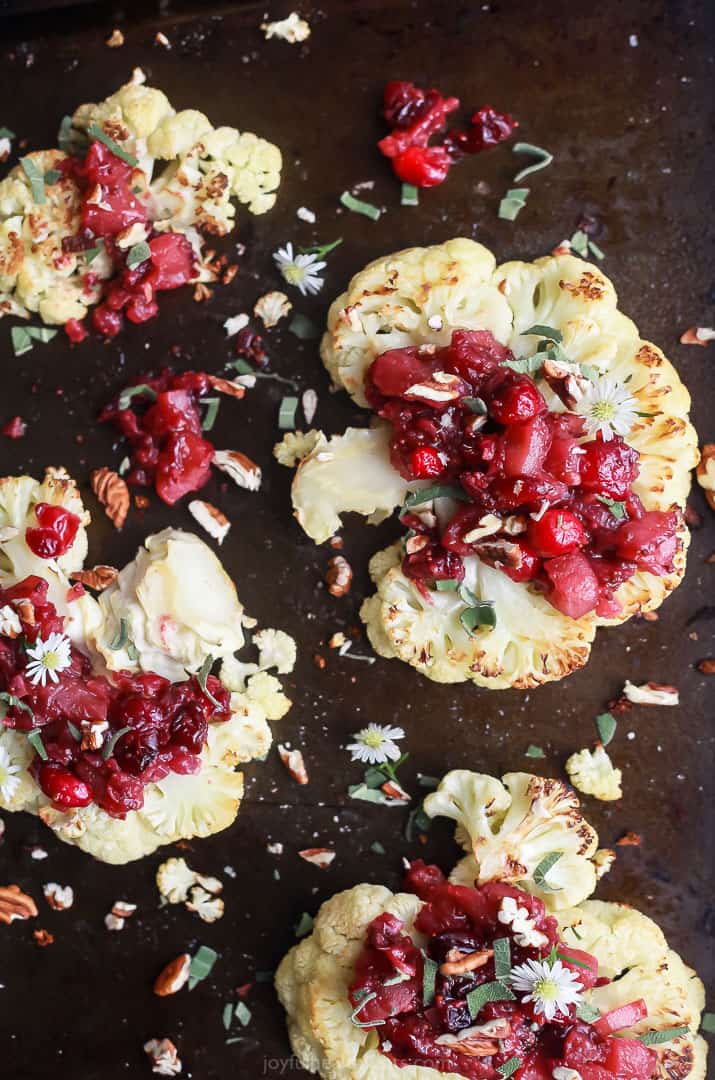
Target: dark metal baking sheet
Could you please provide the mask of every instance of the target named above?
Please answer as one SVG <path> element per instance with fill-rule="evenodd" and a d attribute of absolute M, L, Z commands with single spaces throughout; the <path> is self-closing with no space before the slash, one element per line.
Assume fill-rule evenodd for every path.
<path fill-rule="evenodd" d="M 30 423 L 26 438 L 1 445 L 3 475 L 63 463 L 78 477 L 94 514 L 90 559 L 121 565 L 151 529 L 194 525 L 185 509 L 153 505 L 116 534 L 87 488 L 90 469 L 120 461 L 110 431 L 95 426 L 96 410 L 129 374 L 168 362 L 170 346 L 181 345 L 180 365 L 220 370 L 230 353 L 220 323 L 278 284 L 270 253 L 285 241 L 344 240 L 331 257 L 322 295 L 295 307 L 322 323 L 330 301 L 369 259 L 404 246 L 470 235 L 493 249 L 498 259 L 535 257 L 551 250 L 587 211 L 603 223 L 598 238 L 624 310 L 674 361 L 693 393 L 693 416 L 702 441 L 713 440 L 714 349 L 682 348 L 677 339 L 685 326 L 712 321 L 713 251 L 707 163 L 712 16 L 702 0 L 605 3 L 588 12 L 560 0 L 518 0 L 493 4 L 384 1 L 306 6 L 314 32 L 304 47 L 262 40 L 263 5 L 166 4 L 160 18 L 149 5 L 85 7 L 1 24 L 0 120 L 36 148 L 54 144 L 59 117 L 80 102 L 105 97 L 139 64 L 177 107 L 201 108 L 214 121 L 257 132 L 281 146 L 286 166 L 278 206 L 263 218 L 241 213 L 235 241 L 247 245 L 239 276 L 207 305 L 193 304 L 186 292 L 163 296 L 161 317 L 145 327 L 129 327 L 116 341 L 70 348 L 62 335 L 16 360 L 10 352 L 8 322 L 0 324 L 3 361 L 0 420 L 19 412 Z M 199 1080 L 303 1074 L 290 1056 L 282 1014 L 269 985 L 254 986 L 247 999 L 254 1016 L 241 1041 L 227 1046 L 220 1014 L 233 989 L 275 965 L 293 940 L 293 923 L 334 892 L 365 879 L 397 886 L 402 855 L 426 854 L 449 866 L 454 850 L 447 825 L 435 825 L 426 848 L 403 840 L 405 813 L 347 801 L 346 788 L 360 776 L 341 746 L 367 720 L 401 723 L 408 731 L 405 785 L 416 792 L 415 775 L 464 766 L 495 772 L 529 767 L 558 774 L 568 754 L 593 739 L 593 718 L 628 678 L 675 683 L 683 696 L 679 709 L 635 709 L 621 720 L 612 755 L 624 771 L 624 798 L 617 806 L 585 801 L 606 846 L 628 829 L 643 835 L 641 848 L 624 848 L 598 895 L 633 902 L 662 923 L 672 944 L 712 982 L 712 724 L 708 682 L 693 665 L 713 653 L 712 618 L 697 613 L 712 600 L 714 527 L 700 491 L 690 499 L 705 525 L 694 531 L 686 583 L 662 608 L 660 619 L 600 632 L 587 669 L 530 694 L 433 685 L 399 662 L 353 663 L 324 648 L 331 633 L 357 624 L 369 553 L 388 542 L 394 526 L 370 529 L 351 519 L 344 530 L 346 553 L 356 572 L 352 595 L 340 602 L 327 595 L 321 579 L 330 552 L 310 544 L 290 518 L 288 472 L 271 462 L 280 388 L 264 383 L 242 403 L 224 403 L 215 431 L 217 443 L 243 449 L 264 467 L 265 485 L 257 496 L 214 481 L 206 493 L 235 523 L 221 553 L 248 610 L 264 625 L 283 626 L 300 641 L 299 664 L 289 683 L 294 709 L 273 730 L 304 749 L 312 783 L 298 789 L 272 754 L 266 763 L 249 766 L 246 802 L 233 828 L 184 852 L 194 867 L 225 878 L 226 917 L 207 927 L 179 906 L 159 909 L 153 876 L 166 851 L 124 868 L 104 866 L 59 843 L 32 817 L 6 815 L 0 883 L 16 882 L 37 898 L 40 918 L 0 928 L 0 1054 L 2 1076 L 26 1079 L 117 1080 L 150 1075 L 141 1047 L 146 1038 L 168 1035 L 178 1044 L 186 1076 Z M 405 77 L 458 94 L 467 108 L 488 102 L 519 117 L 521 137 L 555 153 L 555 165 L 532 178 L 530 202 L 514 225 L 497 220 L 496 207 L 516 168 L 507 147 L 467 161 L 414 209 L 400 208 L 398 186 L 375 151 L 381 86 L 391 77 Z M 268 334 L 273 368 L 319 390 L 318 424 L 337 432 L 359 414 L 342 395 L 331 395 L 315 349 L 284 330 Z M 159 1000 L 150 988 L 164 962 L 201 941 L 221 953 L 213 975 L 190 993 Z M 376 181 L 369 197 L 388 208 L 378 223 L 338 211 L 337 196 L 358 181 Z M 46 880 L 74 886 L 77 901 L 69 912 L 51 912 L 40 895 Z M 119 897 L 140 905 L 122 933 L 105 931 L 102 917 Z M 313 844 L 335 846 L 339 856 L 325 873 L 299 860 L 296 851 Z M 115 23 L 125 31 L 126 46 L 110 51 L 102 43 Z M 31 935 L 38 925 L 55 934 L 55 945 L 40 950 Z M 531 763 L 523 754 L 532 741 L 546 748 L 546 761 Z M 315 229 L 295 219 L 300 204 L 318 213 Z M 169 36 L 170 52 L 152 43 L 158 28 Z M 49 851 L 42 863 L 29 858 L 34 843 Z M 266 853 L 268 841 L 284 844 L 280 858 Z M 290 4 L 271 4 L 270 17 L 288 13 Z M 369 852 L 378 838 L 388 851 L 384 857 Z M 324 672 L 313 664 L 316 652 L 328 659 Z"/>

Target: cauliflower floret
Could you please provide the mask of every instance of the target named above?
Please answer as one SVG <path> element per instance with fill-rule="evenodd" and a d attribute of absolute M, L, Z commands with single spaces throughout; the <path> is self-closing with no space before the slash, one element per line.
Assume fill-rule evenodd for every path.
<path fill-rule="evenodd" d="M 623 775 L 620 769 L 614 767 L 612 761 L 602 745 L 598 744 L 594 750 L 584 749 L 571 755 L 566 762 L 565 768 L 571 782 L 580 791 L 603 801 L 613 801 L 622 798 L 621 780 Z"/>
<path fill-rule="evenodd" d="M 468 606 L 457 591 L 423 591 L 401 571 L 400 543 L 380 554 L 380 561 L 372 563 L 378 593 L 364 602 L 360 613 L 373 647 L 383 656 L 399 657 L 436 682 L 460 682 L 469 680 L 492 689 L 512 688 L 527 689 L 566 676 L 586 663 L 597 626 L 592 614 L 574 621 L 551 605 L 542 594 L 512 581 L 503 573 L 472 556 L 464 558 L 465 584 L 477 598 L 494 603 L 496 627 L 477 627 L 470 633 L 459 619 Z M 384 575 L 378 578 L 376 571 L 385 566 Z"/>
<path fill-rule="evenodd" d="M 430 1069 L 412 1066 L 398 1067 L 377 1049 L 377 1038 L 373 1030 L 356 1027 L 349 1019 L 353 1008 L 348 999 L 348 987 L 353 978 L 355 961 L 363 947 L 366 928 L 373 919 L 383 912 L 394 914 L 405 922 L 405 930 L 420 945 L 424 938 L 414 930 L 414 921 L 423 903 L 414 895 L 392 893 L 382 886 L 363 884 L 334 896 L 323 904 L 315 920 L 312 933 L 292 949 L 282 961 L 276 974 L 276 989 L 288 1015 L 288 1029 L 292 1047 L 303 1068 L 334 1080 L 429 1080 L 434 1072 L 435 1080 L 441 1075 Z"/>
<path fill-rule="evenodd" d="M 647 1017 L 621 1034 L 633 1037 L 652 1030 L 683 1026 L 690 1028 L 688 1034 L 653 1047 L 661 1061 L 658 1076 L 697 1080 L 705 1080 L 707 1045 L 698 1034 L 701 1012 L 705 1004 L 704 986 L 694 971 L 685 965 L 677 953 L 670 949 L 660 927 L 645 915 L 624 904 L 589 899 L 578 907 L 558 913 L 560 930 L 567 942 L 596 956 L 599 961 L 599 973 L 612 980 L 607 985 L 595 988 L 587 995 L 589 1003 L 603 1013 L 638 999 L 644 999 L 648 1010 Z"/>
<path fill-rule="evenodd" d="M 293 671 L 296 662 L 297 648 L 295 640 L 284 631 L 272 629 L 264 629 L 255 634 L 253 639 L 259 650 L 259 669 L 264 670 L 271 668 L 276 668 L 278 674 L 287 674 Z"/>
<path fill-rule="evenodd" d="M 277 678 L 265 672 L 259 672 L 248 678 L 246 693 L 247 698 L 263 710 L 269 720 L 279 720 L 288 712 L 292 704 L 289 698 L 284 694 L 281 684 Z"/>
<path fill-rule="evenodd" d="M 244 638 L 241 622 L 243 609 L 237 597 L 235 587 L 210 547 L 193 534 L 169 528 L 147 538 L 134 560 L 123 569 L 114 583 L 101 594 L 99 602 L 104 618 L 101 630 L 90 638 L 90 645 L 99 653 L 110 670 L 152 670 L 174 680 L 185 678 L 185 671 L 196 672 L 209 654 L 215 658 L 229 656 L 242 647 Z M 117 649 L 115 642 L 122 639 L 122 626 L 126 629 L 124 644 Z M 132 643 L 137 653 L 130 656 L 127 650 Z M 210 607 L 206 603 L 206 596 L 212 597 Z"/>
<path fill-rule="evenodd" d="M 74 643 L 82 647 L 86 635 L 94 631 L 101 622 L 101 615 L 95 600 L 87 594 L 68 603 L 69 575 L 83 566 L 88 548 L 86 528 L 90 521 L 90 514 L 84 507 L 77 486 L 64 469 L 48 468 L 42 483 L 28 476 L 0 478 L 0 587 L 7 587 L 31 575 L 43 576 L 49 583 L 48 597 L 66 621 L 65 628 Z M 62 506 L 79 517 L 80 523 L 74 542 L 65 554 L 52 561 L 39 557 L 28 547 L 25 537 L 27 529 L 38 525 L 34 508 L 40 503 Z"/>
<path fill-rule="evenodd" d="M 292 486 L 292 498 L 295 516 L 308 535 L 318 543 L 324 542 L 342 527 L 341 513 L 357 512 L 367 515 L 375 515 L 381 520 L 403 502 L 409 486 L 389 462 L 389 428 L 382 424 L 370 429 L 347 428 L 343 435 L 326 438 L 322 433 L 314 448 L 299 464 Z"/>
<path fill-rule="evenodd" d="M 429 816 L 448 816 L 457 822 L 456 839 L 471 855 L 455 868 L 452 879 L 470 884 L 498 880 L 519 884 L 541 898 L 549 910 L 557 910 L 578 903 L 593 892 L 596 882 L 596 870 L 592 860 L 598 845 L 597 834 L 581 815 L 579 799 L 563 782 L 522 773 L 507 773 L 501 780 L 465 770 L 455 770 L 445 775 L 437 790 L 425 798 L 424 809 Z M 559 856 L 544 877 L 540 869 L 545 857 L 558 852 Z"/>
<path fill-rule="evenodd" d="M 95 124 L 103 129 L 107 134 L 132 152 L 137 139 L 147 140 L 165 119 L 172 117 L 175 111 L 164 93 L 160 90 L 131 80 L 99 104 L 86 103 L 79 106 L 72 117 L 72 125 L 77 131 L 87 132 L 90 126 Z"/>
<path fill-rule="evenodd" d="M 437 246 L 404 250 L 374 261 L 352 279 L 346 292 L 334 301 L 328 315 L 328 328 L 321 342 L 321 355 L 335 385 L 346 389 L 358 404 L 367 405 L 363 385 L 366 371 L 377 355 L 395 347 L 429 343 L 441 346 L 449 344 L 452 328 L 489 329 L 499 341 L 506 342 L 511 328 L 512 315 L 494 277 L 495 259 L 485 247 L 470 240 L 456 239 Z"/>
<path fill-rule="evenodd" d="M 274 446 L 273 454 L 278 463 L 289 468 L 293 468 L 313 451 L 320 440 L 325 438 L 320 431 L 312 429 L 305 433 L 301 431 L 287 432 L 281 441 Z"/>

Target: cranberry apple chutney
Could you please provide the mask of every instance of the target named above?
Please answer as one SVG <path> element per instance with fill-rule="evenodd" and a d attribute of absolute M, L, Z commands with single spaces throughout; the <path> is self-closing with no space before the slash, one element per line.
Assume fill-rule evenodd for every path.
<path fill-rule="evenodd" d="M 683 578 L 689 536 L 682 514 L 698 455 L 696 434 L 689 420 L 690 398 L 675 369 L 618 309 L 615 288 L 598 267 L 567 254 L 497 266 L 491 252 L 471 240 L 457 239 L 435 247 L 396 252 L 365 267 L 331 306 L 320 352 L 334 383 L 372 412 L 370 428 L 351 428 L 329 439 L 319 432 L 287 436 L 275 451 L 280 461 L 298 466 L 291 491 L 296 517 L 307 533 L 320 544 L 341 529 L 343 512 L 359 512 L 374 524 L 397 511 L 407 533 L 388 549 L 375 553 L 369 569 L 377 589 L 360 610 L 373 646 L 381 656 L 403 660 L 437 682 L 471 681 L 485 687 L 528 689 L 565 676 L 585 664 L 597 629 L 656 609 Z"/>

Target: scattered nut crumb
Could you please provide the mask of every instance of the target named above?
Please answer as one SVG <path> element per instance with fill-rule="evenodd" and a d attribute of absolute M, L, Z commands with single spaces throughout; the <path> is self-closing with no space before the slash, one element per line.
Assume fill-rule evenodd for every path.
<path fill-rule="evenodd" d="M 291 750 L 279 743 L 278 750 L 282 763 L 296 782 L 300 785 L 307 785 L 309 782 L 309 778 L 301 750 L 297 749 Z"/>
<path fill-rule="evenodd" d="M 301 402 L 303 411 L 306 422 L 310 426 L 316 414 L 318 402 L 318 396 L 316 391 L 312 389 L 307 389 L 303 392 Z"/>
<path fill-rule="evenodd" d="M 707 658 L 698 662 L 697 667 L 702 674 L 709 675 L 715 674 L 715 658 Z"/>
<path fill-rule="evenodd" d="M 152 1064 L 152 1072 L 162 1076 L 175 1076 L 182 1072 L 182 1064 L 175 1046 L 171 1040 L 167 1038 L 153 1039 L 146 1042 L 143 1047 Z"/>
<path fill-rule="evenodd" d="M 679 704 L 679 693 L 677 687 L 653 682 L 648 682 L 639 686 L 633 684 L 626 679 L 623 692 L 623 696 L 630 702 L 634 704 L 665 706 L 675 706 Z"/>
<path fill-rule="evenodd" d="M 627 832 L 616 841 L 616 846 L 640 846 L 642 841 L 640 834 L 633 832 Z"/>
<path fill-rule="evenodd" d="M 212 504 L 203 500 L 196 499 L 189 502 L 188 510 L 197 522 L 220 546 L 231 528 L 231 524 L 224 514 Z"/>
<path fill-rule="evenodd" d="M 684 331 L 680 338 L 680 343 L 686 345 L 691 345 L 706 346 L 713 340 L 715 340 L 715 330 L 708 327 L 692 327 Z"/>
<path fill-rule="evenodd" d="M 171 49 L 171 43 L 169 39 L 163 32 L 159 31 L 156 34 L 154 39 L 155 43 L 162 46 L 167 49 Z"/>
<path fill-rule="evenodd" d="M 325 576 L 325 580 L 330 594 L 339 598 L 348 594 L 351 587 L 353 575 L 352 568 L 346 559 L 342 555 L 338 555 L 331 558 L 328 563 L 328 567 Z"/>
<path fill-rule="evenodd" d="M 250 491 L 257 491 L 261 488 L 262 475 L 260 467 L 243 453 L 236 451 L 216 450 L 211 463 L 224 472 L 240 487 Z"/>
<path fill-rule="evenodd" d="M 284 846 L 281 842 L 275 842 L 273 843 L 268 843 L 266 847 L 267 852 L 270 854 L 279 856 L 283 854 Z"/>
<path fill-rule="evenodd" d="M 191 957 L 187 952 L 178 956 L 167 964 L 158 975 L 153 986 L 154 993 L 159 996 L 168 996 L 178 992 L 188 982 Z"/>
<path fill-rule="evenodd" d="M 343 632 L 340 631 L 333 634 L 328 641 L 328 646 L 332 649 L 340 649 L 348 640 Z"/>
<path fill-rule="evenodd" d="M 62 886 L 55 882 L 50 882 L 43 885 L 43 893 L 49 906 L 55 910 L 60 911 L 69 909 L 74 904 L 74 893 L 71 886 Z"/>
<path fill-rule="evenodd" d="M 313 661 L 316 667 L 320 670 L 324 670 L 327 665 L 327 661 L 321 655 L 316 653 L 313 657 Z"/>
<path fill-rule="evenodd" d="M 106 40 L 105 43 L 109 48 L 117 48 L 123 46 L 125 42 L 125 37 L 121 30 L 115 27 L 110 35 Z"/>
<path fill-rule="evenodd" d="M 336 857 L 336 852 L 326 848 L 309 848 L 298 851 L 298 856 L 321 869 L 326 869 Z"/>
<path fill-rule="evenodd" d="M 286 18 L 282 20 L 261 24 L 261 28 L 266 39 L 277 38 L 292 44 L 305 41 L 310 35 L 311 29 L 307 21 L 300 17 L 298 13 L 294 11 Z"/>
<path fill-rule="evenodd" d="M 306 207 L 300 206 L 296 212 L 296 216 L 301 220 L 308 223 L 313 224 L 316 222 L 316 214 Z"/>
<path fill-rule="evenodd" d="M 116 568 L 106 565 L 98 565 L 91 569 L 77 571 L 70 574 L 70 580 L 79 582 L 88 588 L 98 591 L 102 591 L 114 582 L 118 576 L 119 572 Z"/>
<path fill-rule="evenodd" d="M 30 857 L 34 860 L 40 861 L 46 859 L 48 856 L 48 852 L 43 848 L 38 845 L 36 845 L 31 848 L 30 853 Z"/>
<path fill-rule="evenodd" d="M 40 947 L 46 947 L 52 945 L 55 939 L 53 935 L 48 931 L 42 928 L 33 930 L 33 936 L 37 945 Z"/>
<path fill-rule="evenodd" d="M 344 546 L 344 542 L 341 536 L 334 536 L 330 538 L 329 543 L 330 547 L 336 550 L 342 550 Z M 715 558 L 715 552 L 714 555 Z"/>

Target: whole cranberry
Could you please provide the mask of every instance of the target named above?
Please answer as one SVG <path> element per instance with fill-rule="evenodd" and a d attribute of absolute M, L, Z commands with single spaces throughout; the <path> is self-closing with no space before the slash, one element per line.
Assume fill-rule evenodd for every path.
<path fill-rule="evenodd" d="M 411 82 L 402 80 L 392 80 L 386 84 L 383 94 L 383 115 L 389 126 L 393 128 L 407 128 L 422 115 L 426 107 L 426 92 Z"/>
<path fill-rule="evenodd" d="M 527 533 L 528 539 L 535 551 L 543 558 L 551 558 L 571 553 L 583 547 L 587 540 L 587 533 L 578 517 L 569 510 L 552 508 L 546 510 L 539 520 L 530 519 Z"/>
<path fill-rule="evenodd" d="M 403 571 L 407 577 L 420 581 L 448 580 L 453 579 L 461 582 L 464 576 L 464 566 L 459 556 L 436 545 L 431 545 L 412 555 L 408 555 L 403 561 Z"/>
<path fill-rule="evenodd" d="M 422 188 L 427 188 L 438 185 L 444 181 L 453 162 L 448 152 L 442 146 L 411 146 L 393 158 L 393 168 L 396 174 L 403 182 Z"/>
<path fill-rule="evenodd" d="M 520 424 L 528 422 L 536 416 L 547 411 L 546 402 L 533 380 L 525 374 L 502 368 L 491 377 L 484 392 L 490 415 L 498 422 L 505 425 Z"/>
<path fill-rule="evenodd" d="M 39 526 L 26 529 L 25 539 L 28 546 L 34 554 L 43 559 L 57 558 L 63 555 L 72 547 L 80 525 L 80 517 L 60 506 L 40 502 L 35 507 L 35 515 Z"/>
<path fill-rule="evenodd" d="M 68 808 L 86 806 L 92 801 L 93 794 L 90 788 L 86 783 L 63 766 L 50 762 L 46 762 L 39 768 L 38 781 L 42 790 L 53 802 L 57 806 L 64 809 Z"/>
<path fill-rule="evenodd" d="M 639 472 L 639 454 L 619 436 L 615 436 L 606 442 L 599 434 L 595 440 L 582 444 L 581 448 L 584 452 L 580 468 L 582 489 L 593 491 L 617 499 L 623 499 L 628 493 Z"/>
<path fill-rule="evenodd" d="M 444 470 L 444 466 L 437 450 L 432 447 L 423 447 L 412 452 L 410 456 L 410 468 L 412 475 L 415 479 L 422 479 L 435 478 L 441 475 Z"/>

